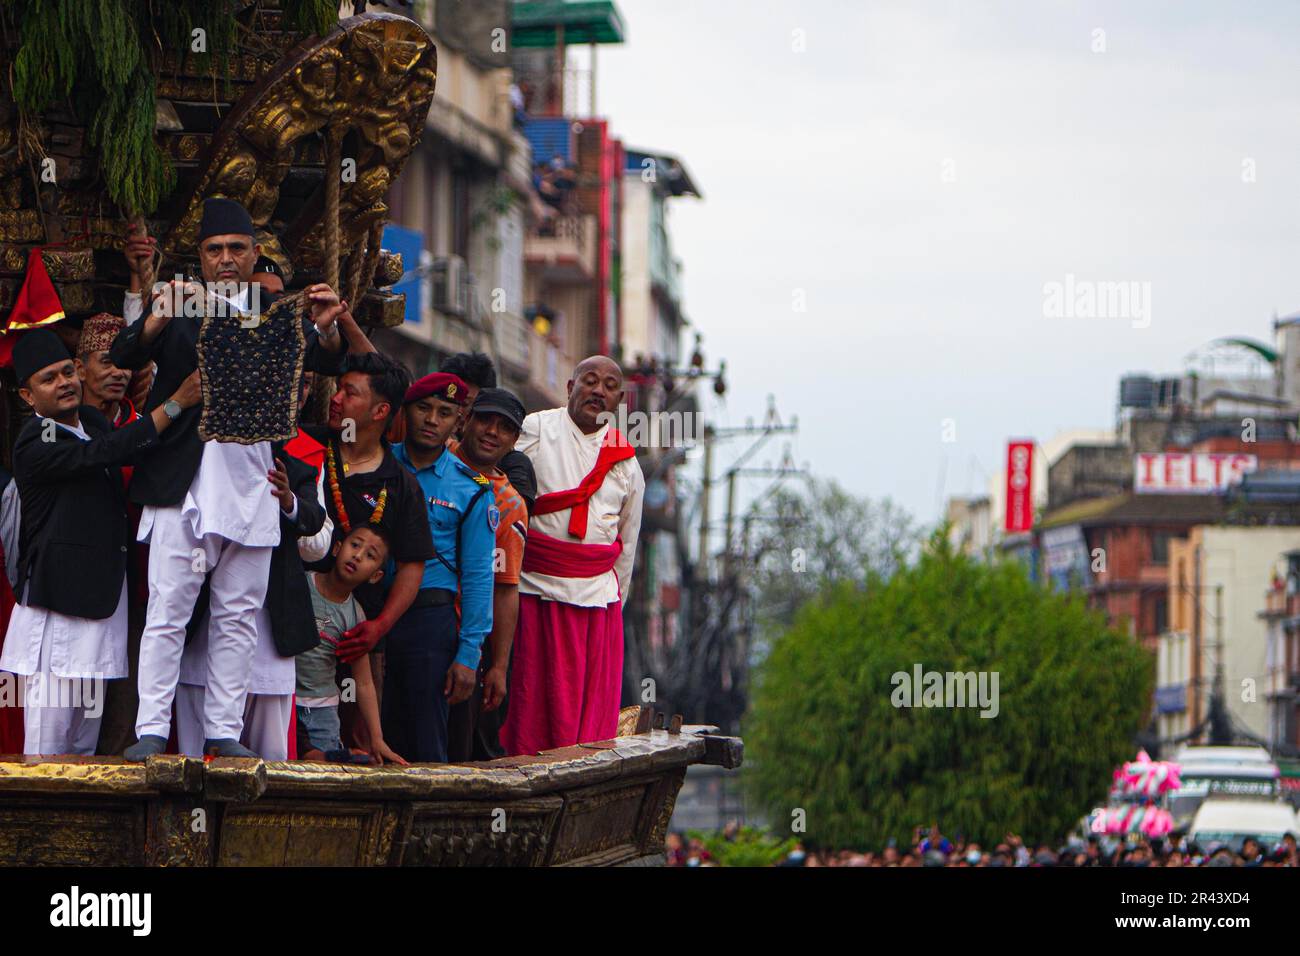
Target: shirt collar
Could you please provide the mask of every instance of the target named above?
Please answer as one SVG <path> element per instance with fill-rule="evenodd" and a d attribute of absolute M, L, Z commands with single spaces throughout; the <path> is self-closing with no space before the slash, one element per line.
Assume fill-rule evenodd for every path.
<path fill-rule="evenodd" d="M 405 442 L 392 444 L 392 454 L 411 472 L 430 471 L 439 476 L 443 475 L 445 470 L 445 464 L 450 458 L 448 449 L 444 446 L 443 450 L 431 465 L 421 469 L 416 469 L 405 447 Z"/>
<path fill-rule="evenodd" d="M 584 433 L 574 421 L 566 408 L 563 411 L 563 417 L 572 435 L 578 440 L 585 443 L 589 442 L 598 444 L 603 441 L 604 437 L 610 426 L 610 422 L 605 422 L 594 432 L 590 434 Z"/>
<path fill-rule="evenodd" d="M 447 444 L 446 450 L 454 454 L 467 467 L 475 471 L 479 470 L 466 459 L 461 450 L 461 446 L 459 441 L 455 439 L 450 439 Z M 485 477 L 493 479 L 504 476 L 504 472 L 498 467 L 488 472 L 478 472 Z"/>
<path fill-rule="evenodd" d="M 373 478 L 384 481 L 397 473 L 398 465 L 397 454 L 403 443 L 390 444 L 387 439 L 381 438 L 381 448 L 383 452 L 380 464 L 373 471 L 356 474 L 347 474 L 342 476 L 344 480 Z M 326 426 L 314 434 L 311 426 L 302 430 L 319 442 L 322 438 L 333 446 L 341 467 L 341 443 L 339 435 L 331 432 Z M 402 463 L 407 464 L 403 451 Z"/>

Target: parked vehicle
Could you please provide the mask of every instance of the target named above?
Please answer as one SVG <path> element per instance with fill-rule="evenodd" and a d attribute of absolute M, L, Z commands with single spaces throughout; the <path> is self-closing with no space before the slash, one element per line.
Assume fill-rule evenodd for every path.
<path fill-rule="evenodd" d="M 1253 836 L 1266 850 L 1275 847 L 1286 833 L 1296 833 L 1298 829 L 1296 814 L 1285 801 L 1219 798 L 1205 799 L 1195 815 L 1189 835 L 1192 842 L 1207 850 L 1217 844 L 1230 846 L 1234 852 L 1240 852 L 1245 839 Z"/>
<path fill-rule="evenodd" d="M 1204 801 L 1211 796 L 1243 800 L 1257 799 L 1268 802 L 1278 800 L 1280 793 L 1280 772 L 1275 764 L 1264 765 L 1252 763 L 1234 765 L 1224 762 L 1216 763 L 1184 763 L 1181 773 L 1181 787 L 1167 795 L 1167 809 L 1171 812 L 1176 829 L 1187 826 Z"/>
<path fill-rule="evenodd" d="M 1172 759 L 1177 764 L 1218 764 L 1230 766 L 1275 765 L 1271 756 L 1266 748 L 1259 746 L 1217 746 L 1183 745 Z"/>

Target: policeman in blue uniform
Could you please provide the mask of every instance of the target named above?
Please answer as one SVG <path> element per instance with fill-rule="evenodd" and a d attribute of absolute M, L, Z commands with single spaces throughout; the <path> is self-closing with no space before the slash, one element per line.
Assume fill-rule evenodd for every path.
<path fill-rule="evenodd" d="M 445 762 L 447 758 L 447 720 L 450 706 L 469 698 L 475 686 L 482 642 L 491 629 L 495 533 L 499 518 L 490 482 L 445 449 L 469 390 L 463 381 L 450 373 L 434 373 L 417 380 L 404 397 L 405 441 L 391 447 L 396 460 L 414 474 L 424 496 L 436 555 L 426 562 L 421 588 L 414 602 L 388 633 L 381 718 L 386 743 L 411 762 Z M 458 626 L 455 603 L 459 593 L 461 614 Z"/>

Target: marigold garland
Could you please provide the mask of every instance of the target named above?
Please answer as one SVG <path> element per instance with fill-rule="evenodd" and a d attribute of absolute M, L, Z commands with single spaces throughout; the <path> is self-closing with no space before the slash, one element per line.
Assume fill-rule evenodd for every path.
<path fill-rule="evenodd" d="M 332 443 L 327 443 L 326 448 L 328 478 L 332 497 L 340 524 L 345 535 L 351 531 L 351 524 L 344 503 L 338 476 L 337 466 Z M 378 525 L 382 522 L 387 502 L 388 490 L 385 485 L 381 491 L 377 504 L 370 516 L 369 523 Z"/>

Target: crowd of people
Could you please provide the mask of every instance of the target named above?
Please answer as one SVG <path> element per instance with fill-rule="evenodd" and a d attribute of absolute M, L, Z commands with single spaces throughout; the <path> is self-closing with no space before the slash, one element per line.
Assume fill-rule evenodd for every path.
<path fill-rule="evenodd" d="M 1062 843 L 1029 843 L 1012 833 L 990 847 L 957 835 L 950 839 L 936 825 L 928 829 L 916 828 L 911 843 L 903 846 L 892 841 L 878 852 L 819 847 L 807 842 L 797 842 L 786 855 L 771 865 L 783 867 L 1271 867 L 1297 867 L 1300 863 L 1296 836 L 1288 832 L 1276 845 L 1248 837 L 1238 851 L 1229 845 L 1198 846 L 1178 832 L 1162 839 L 1121 840 L 1092 835 L 1085 839 L 1072 839 Z M 665 845 L 668 866 L 716 866 L 720 864 L 700 837 L 678 832 L 669 834 Z M 740 828 L 733 822 L 722 833 L 723 840 L 735 840 Z"/>
<path fill-rule="evenodd" d="M 573 369 L 566 405 L 533 413 L 498 382 L 488 356 L 461 352 L 416 381 L 401 363 L 375 349 L 335 290 L 320 282 L 302 289 L 302 312 L 275 321 L 302 322 L 299 380 L 272 381 L 244 407 L 213 410 L 215 378 L 256 373 L 201 363 L 200 335 L 217 299 L 232 307 L 241 328 L 258 328 L 285 289 L 278 269 L 262 256 L 247 209 L 228 198 L 204 203 L 196 250 L 203 281 L 150 282 L 157 241 L 135 230 L 124 250 L 131 281 L 121 316 L 97 315 L 77 330 L 54 324 L 14 334 L 12 366 L 22 400 L 34 410 L 17 437 L 0 511 L 4 574 L 0 584 L 0 679 L 16 679 L 17 694 L 0 693 L 0 754 L 120 754 L 136 762 L 157 754 L 381 763 L 468 761 L 535 752 L 616 735 L 623 658 L 622 605 L 629 591 L 645 485 L 634 451 L 608 421 L 623 395 L 623 372 L 609 357 L 591 356 Z M 244 420 L 296 393 L 293 435 L 277 440 L 212 435 L 212 420 Z M 311 421 L 309 396 L 323 376 L 335 380 L 327 410 Z M 196 292 L 210 309 L 182 307 Z"/>

